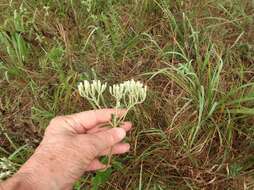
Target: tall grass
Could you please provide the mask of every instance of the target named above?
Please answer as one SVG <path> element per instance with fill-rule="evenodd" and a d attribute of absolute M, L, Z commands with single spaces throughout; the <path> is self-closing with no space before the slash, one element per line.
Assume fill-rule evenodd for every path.
<path fill-rule="evenodd" d="M 147 101 L 144 105 L 137 107 L 128 117 L 136 126 L 127 140 L 133 145 L 131 152 L 123 157 L 117 157 L 112 161 L 116 164 L 111 170 L 96 176 L 86 175 L 75 185 L 74 189 L 166 189 L 252 189 L 254 169 L 253 144 L 254 69 L 253 18 L 253 3 L 247 0 L 211 1 L 130 0 L 126 1 L 76 0 L 65 1 L 25 0 L 12 1 L 4 0 L 0 4 L 0 122 L 1 129 L 0 138 L 0 157 L 8 159 L 19 167 L 27 159 L 39 142 L 50 119 L 57 115 L 67 114 L 92 109 L 78 95 L 76 88 L 78 81 L 97 78 L 113 84 L 134 78 L 142 81 L 148 85 L 149 89 Z"/>

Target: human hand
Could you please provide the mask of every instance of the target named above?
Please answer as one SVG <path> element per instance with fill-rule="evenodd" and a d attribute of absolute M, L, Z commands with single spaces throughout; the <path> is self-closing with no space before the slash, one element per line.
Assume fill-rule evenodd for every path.
<path fill-rule="evenodd" d="M 112 147 L 112 154 L 121 154 L 127 152 L 130 148 L 129 144 L 121 143 L 126 135 L 126 131 L 131 130 L 131 123 L 125 122 L 120 128 L 110 128 L 103 126 L 111 120 L 112 113 L 119 117 L 125 113 L 125 110 L 106 109 L 96 110 L 88 111 L 67 116 L 60 116 L 53 119 L 46 130 L 42 141 L 32 156 L 21 168 L 14 177 L 15 177 L 23 181 L 26 185 L 26 189 L 46 190 L 47 189 L 54 190 L 71 189 L 75 181 L 79 179 L 83 174 L 86 171 L 96 170 L 105 168 L 105 165 L 99 161 L 98 157 L 109 154 Z"/>

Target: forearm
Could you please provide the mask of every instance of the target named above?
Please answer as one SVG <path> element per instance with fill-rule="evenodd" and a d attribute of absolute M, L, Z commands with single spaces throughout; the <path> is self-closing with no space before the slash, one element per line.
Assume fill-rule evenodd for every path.
<path fill-rule="evenodd" d="M 5 181 L 0 184 L 0 189 L 3 190 L 35 190 L 35 189 L 32 184 L 32 182 L 29 178 L 29 175 L 27 174 L 17 174 Z"/>
<path fill-rule="evenodd" d="M 14 176 L 1 183 L 0 184 L 0 190 L 60 190 L 60 189 L 53 179 L 48 176 L 45 176 L 43 172 L 36 171 L 32 173 L 26 173 L 22 171 L 21 172 L 17 172 Z"/>
<path fill-rule="evenodd" d="M 58 185 L 56 181 L 55 175 L 50 172 L 52 170 L 52 166 L 46 156 L 42 156 L 36 152 L 19 170 L 14 176 L 8 179 L 7 180 L 0 184 L 0 190 L 54 190 L 63 190 L 62 186 Z"/>
<path fill-rule="evenodd" d="M 43 145 L 44 141 L 42 141 L 40 146 L 36 150 L 29 160 L 23 165 L 15 175 L 4 182 L 0 186 L 0 190 L 61 190 L 67 190 L 72 189 L 74 182 L 81 176 L 72 175 L 72 173 L 76 173 L 76 169 L 73 172 L 72 168 L 78 168 L 82 172 L 85 166 L 89 164 L 84 162 L 81 166 L 75 162 L 70 162 L 67 160 L 72 160 L 79 152 L 74 150 L 73 148 L 70 148 L 75 154 L 70 153 L 66 155 L 59 151 L 60 150 L 62 151 L 62 149 L 56 149 L 51 150 L 52 145 L 48 146 L 49 145 Z M 66 173 L 65 168 L 70 168 Z"/>

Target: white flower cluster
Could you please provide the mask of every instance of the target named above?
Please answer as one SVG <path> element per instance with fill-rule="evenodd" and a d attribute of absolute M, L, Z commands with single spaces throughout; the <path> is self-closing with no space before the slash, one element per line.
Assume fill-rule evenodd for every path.
<path fill-rule="evenodd" d="M 115 99 L 115 107 L 118 108 L 124 108 L 129 109 L 135 106 L 135 105 L 143 103 L 145 101 L 147 92 L 147 86 L 143 85 L 140 81 L 134 81 L 133 79 L 119 84 L 114 84 L 113 86 L 109 86 L 109 92 L 111 96 Z M 103 83 L 102 84 L 100 80 L 94 80 L 90 83 L 86 80 L 78 84 L 78 89 L 81 96 L 86 98 L 91 104 L 96 106 L 97 108 L 101 108 L 101 101 L 105 104 L 103 93 L 106 91 L 107 87 L 107 83 Z"/>
<path fill-rule="evenodd" d="M 102 84 L 100 80 L 93 80 L 90 84 L 87 80 L 83 80 L 85 81 L 79 83 L 78 88 L 80 95 L 85 98 L 94 106 L 98 108 L 100 108 L 100 106 L 101 100 L 104 101 L 103 96 L 103 94 L 107 87 L 107 83 Z"/>
<path fill-rule="evenodd" d="M 3 157 L 5 158 L 0 158 L 0 180 L 4 179 L 10 176 L 15 173 L 17 169 L 15 164 L 9 160 L 10 159 Z"/>
<path fill-rule="evenodd" d="M 137 81 L 137 82 L 132 79 L 133 80 L 127 81 L 126 81 L 120 84 L 116 84 L 111 87 L 110 85 L 109 90 L 109 91 L 111 95 L 115 98 L 116 102 L 116 106 L 118 109 L 122 105 L 126 106 L 126 108 L 130 108 L 145 101 L 147 92 L 147 86 L 144 86 L 141 82 Z"/>

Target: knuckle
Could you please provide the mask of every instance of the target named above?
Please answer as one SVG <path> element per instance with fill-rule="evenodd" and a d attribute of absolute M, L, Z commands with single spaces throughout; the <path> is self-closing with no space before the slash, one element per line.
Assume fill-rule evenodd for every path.
<path fill-rule="evenodd" d="M 50 122 L 50 125 L 60 124 L 59 123 L 64 120 L 64 116 L 58 116 L 54 117 Z"/>
<path fill-rule="evenodd" d="M 96 121 L 97 119 L 97 115 L 95 110 L 91 110 L 90 113 L 90 117 L 92 121 Z"/>
<path fill-rule="evenodd" d="M 57 116 L 51 120 L 50 125 L 55 126 L 64 125 L 64 126 L 68 125 L 72 127 L 73 126 L 77 123 L 76 122 L 72 117 L 67 115 L 68 116 Z"/>
<path fill-rule="evenodd" d="M 96 145 L 92 143 L 90 145 L 90 150 L 89 148 L 90 154 L 93 158 L 94 157 L 98 155 L 98 150 Z"/>
<path fill-rule="evenodd" d="M 55 117 L 50 121 L 48 126 L 45 130 L 45 134 L 47 134 L 51 131 L 55 129 L 56 129 L 57 126 L 61 124 L 64 120 L 64 116 L 57 116 Z"/>
<path fill-rule="evenodd" d="M 82 144 L 84 145 L 82 146 L 85 153 L 86 153 L 85 155 L 88 160 L 93 160 L 97 155 L 98 157 L 99 152 L 98 151 L 98 147 L 95 141 L 93 140 L 87 140 L 87 142 Z"/>

